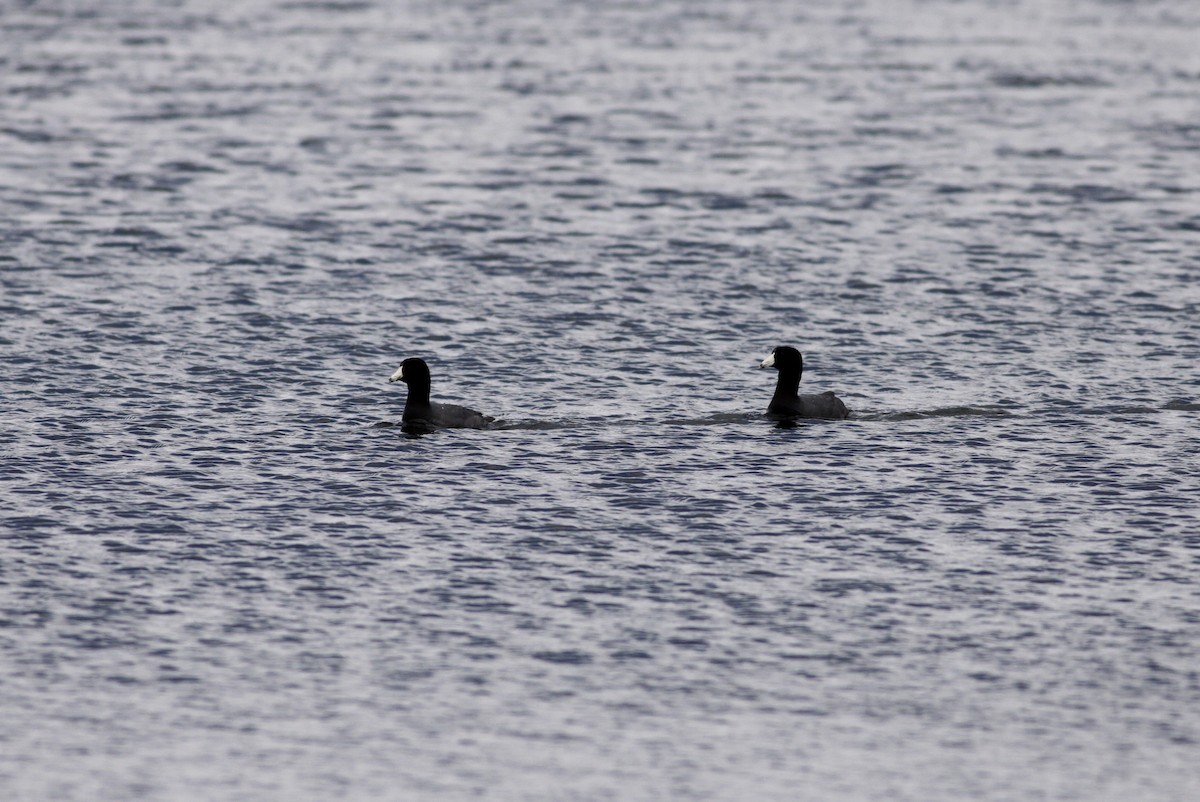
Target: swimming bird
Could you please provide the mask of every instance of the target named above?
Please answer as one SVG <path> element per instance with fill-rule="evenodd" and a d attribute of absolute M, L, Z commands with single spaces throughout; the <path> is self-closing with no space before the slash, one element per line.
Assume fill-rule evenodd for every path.
<path fill-rule="evenodd" d="M 408 393 L 402 417 L 402 429 L 409 433 L 427 433 L 439 428 L 485 428 L 496 419 L 464 406 L 445 403 L 435 403 L 430 401 L 431 378 L 429 369 L 425 361 L 419 358 L 408 358 L 403 361 L 400 366 L 389 379 L 389 383 L 402 381 L 408 385 Z"/>
<path fill-rule="evenodd" d="M 768 417 L 779 419 L 806 418 L 844 419 L 850 415 L 846 405 L 830 391 L 817 394 L 799 394 L 798 390 L 803 368 L 803 357 L 797 349 L 787 346 L 778 346 L 760 363 L 760 368 L 775 367 L 779 373 L 775 391 L 766 413 Z"/>

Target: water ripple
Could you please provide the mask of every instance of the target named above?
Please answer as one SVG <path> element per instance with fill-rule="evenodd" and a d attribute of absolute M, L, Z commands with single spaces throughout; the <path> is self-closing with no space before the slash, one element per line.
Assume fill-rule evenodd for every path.
<path fill-rule="evenodd" d="M 831 799 L 1183 799 L 1195 797 L 1198 515 L 1196 210 L 1200 129 L 1190 117 L 1196 15 L 1179 4 L 1044 5 L 815 3 L 787 12 L 765 2 L 566 5 L 559 3 L 184 2 L 138 3 L 93 9 L 20 4 L 0 15 L 5 80 L 0 131 L 0 354 L 6 427 L 0 433 L 0 632 L 4 645 L 1 783 L 13 799 L 682 798 Z M 398 429 L 405 391 L 384 381 L 406 355 L 430 360 L 436 397 L 484 408 L 498 425 L 409 438 Z M 845 397 L 854 417 L 781 426 L 763 416 L 775 376 L 754 366 L 785 342 L 805 351 L 804 387 Z"/>

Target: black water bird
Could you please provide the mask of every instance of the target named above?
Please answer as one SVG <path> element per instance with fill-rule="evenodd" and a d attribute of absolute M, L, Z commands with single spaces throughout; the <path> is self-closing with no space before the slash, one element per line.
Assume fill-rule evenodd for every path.
<path fill-rule="evenodd" d="M 844 419 L 850 415 L 846 405 L 830 391 L 817 394 L 799 394 L 798 390 L 803 368 L 803 357 L 797 349 L 787 346 L 778 346 L 760 363 L 760 368 L 776 367 L 779 374 L 775 391 L 766 413 L 768 417 L 779 419 L 809 418 Z"/>
<path fill-rule="evenodd" d="M 431 377 L 427 364 L 421 358 L 407 358 L 387 381 L 391 382 L 402 381 L 409 387 L 402 418 L 402 428 L 409 433 L 427 433 L 439 428 L 485 428 L 496 419 L 461 405 L 430 402 Z"/>

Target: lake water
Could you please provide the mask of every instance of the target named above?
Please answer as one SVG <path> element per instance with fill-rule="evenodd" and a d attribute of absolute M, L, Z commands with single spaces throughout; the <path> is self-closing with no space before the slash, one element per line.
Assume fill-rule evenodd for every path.
<path fill-rule="evenodd" d="M 6 2 L 0 10 L 0 790 L 5 800 L 913 800 L 1179 800 L 1200 798 L 1200 5 L 1189 2 L 889 2 L 333 2 L 139 0 L 118 4 Z M 430 362 L 434 399 L 468 404 L 504 420 L 498 429 L 406 437 L 396 426 L 406 390 L 385 380 L 410 355 Z M 836 390 L 854 418 L 779 428 L 763 417 L 775 374 L 754 367 L 779 343 L 804 351 L 806 391 Z"/>

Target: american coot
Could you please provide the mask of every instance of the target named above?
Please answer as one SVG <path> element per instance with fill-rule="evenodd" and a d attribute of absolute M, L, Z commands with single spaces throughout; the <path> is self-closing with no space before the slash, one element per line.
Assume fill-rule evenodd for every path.
<path fill-rule="evenodd" d="M 818 394 L 799 394 L 798 390 L 803 368 L 802 354 L 796 349 L 788 346 L 777 346 L 770 355 L 760 363 L 760 368 L 775 367 L 779 373 L 776 389 L 767 410 L 767 416 L 779 419 L 806 418 L 844 419 L 850 415 L 846 405 L 830 391 Z"/>
<path fill-rule="evenodd" d="M 403 429 L 410 433 L 427 433 L 439 428 L 485 428 L 495 419 L 470 408 L 453 404 L 430 402 L 430 392 L 431 380 L 428 365 L 421 358 L 409 358 L 404 360 L 394 374 L 389 378 L 389 382 L 404 381 L 408 386 L 408 393 L 402 417 Z"/>

